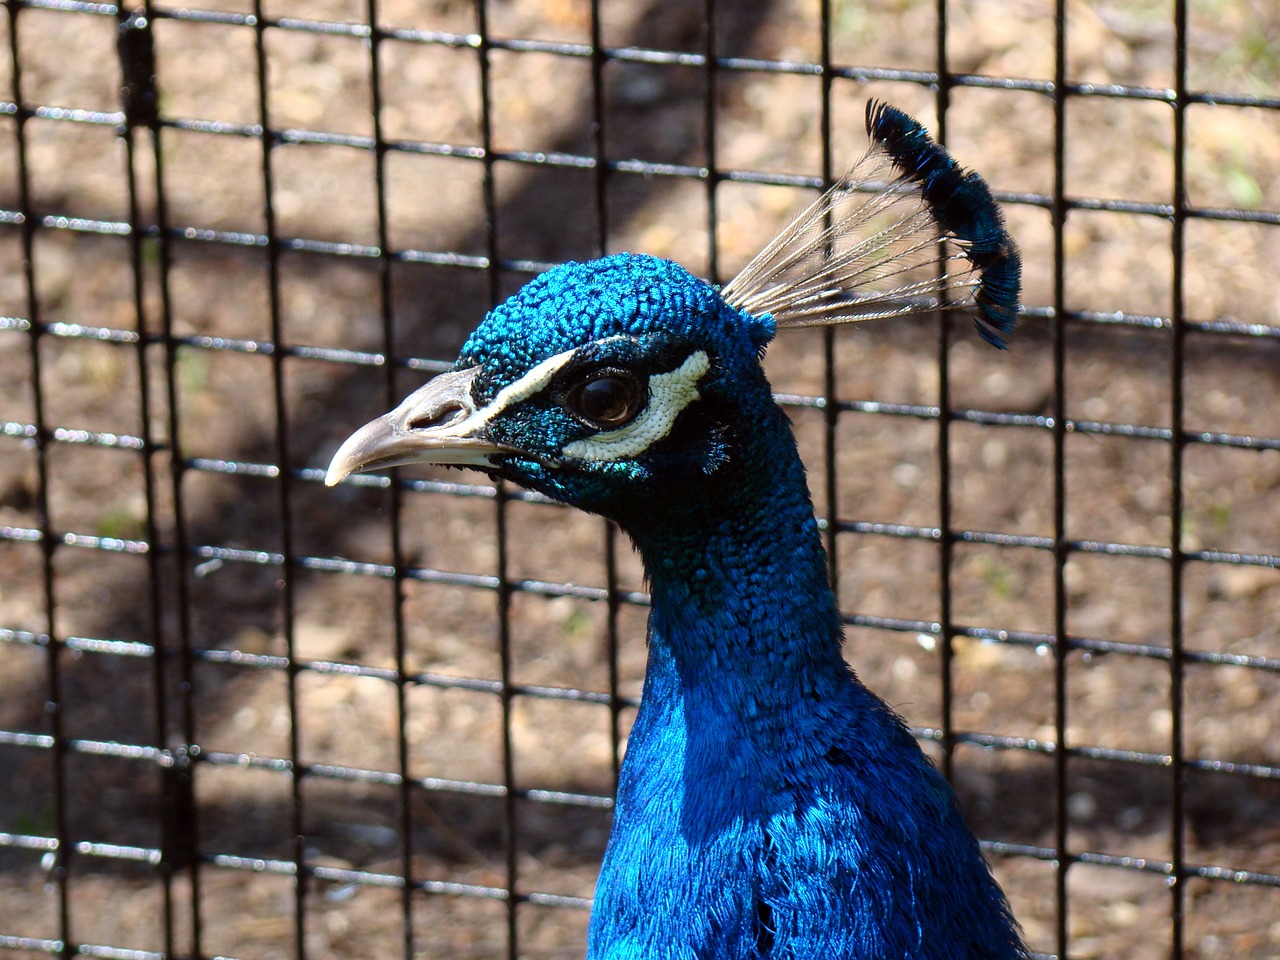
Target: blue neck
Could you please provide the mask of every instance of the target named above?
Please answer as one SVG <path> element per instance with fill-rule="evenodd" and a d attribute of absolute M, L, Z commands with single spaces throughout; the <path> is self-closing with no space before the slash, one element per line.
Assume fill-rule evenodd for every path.
<path fill-rule="evenodd" d="M 753 423 L 751 440 L 739 453 L 731 476 L 714 491 L 694 490 L 632 532 L 650 579 L 649 658 L 641 706 L 630 735 L 618 789 L 614 829 L 600 879 L 592 922 L 590 960 L 673 960 L 696 943 L 718 958 L 754 957 L 757 877 L 770 816 L 795 803 L 788 788 L 829 745 L 835 729 L 830 712 L 847 710 L 851 674 L 841 658 L 839 620 L 803 470 L 785 417 L 769 402 L 767 415 Z"/>
<path fill-rule="evenodd" d="M 826 562 L 799 460 L 761 465 L 763 471 L 788 473 L 767 498 L 741 488 L 684 529 L 666 528 L 637 538 L 650 579 L 653 606 L 649 624 L 650 658 L 644 699 L 683 707 L 683 723 L 691 736 L 705 741 L 714 767 L 723 767 L 724 757 L 713 752 L 720 746 L 755 744 L 775 752 L 778 736 L 801 737 L 821 718 L 809 710 L 816 700 L 827 700 L 847 684 L 850 676 L 841 656 L 841 633 L 835 599 L 828 584 Z"/>
<path fill-rule="evenodd" d="M 792 737 L 819 718 L 806 716 L 806 707 L 847 685 L 850 673 L 842 658 L 839 615 L 801 462 L 786 418 L 770 402 L 767 414 L 753 425 L 749 441 L 739 448 L 733 475 L 712 494 L 693 491 L 687 500 L 673 503 L 670 517 L 632 532 L 651 582 L 652 606 L 649 627 L 650 660 L 646 687 L 664 686 L 662 702 L 683 704 L 686 725 L 695 735 L 741 742 L 766 737 L 769 750 L 777 749 L 770 738 L 782 728 Z"/>
<path fill-rule="evenodd" d="M 770 402 L 766 415 L 751 417 L 750 439 L 734 446 L 734 457 L 714 492 L 692 485 L 681 498 L 650 506 L 650 522 L 632 529 L 651 581 L 650 650 L 644 692 L 619 780 L 614 828 L 598 884 L 589 940 L 588 960 L 777 960 L 784 957 L 839 957 L 843 960 L 1011 960 L 1025 957 L 1002 897 L 956 808 L 952 794 L 894 713 L 858 682 L 842 659 L 839 617 L 800 461 L 786 419 Z"/>

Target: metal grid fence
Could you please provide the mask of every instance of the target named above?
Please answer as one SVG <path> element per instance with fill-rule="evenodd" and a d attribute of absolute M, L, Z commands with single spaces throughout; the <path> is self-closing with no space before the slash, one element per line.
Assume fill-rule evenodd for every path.
<path fill-rule="evenodd" d="M 1280 760 L 1273 722 L 1280 683 L 1280 445 L 1276 263 L 1280 232 L 1274 13 L 1227 1 L 1195 19 L 1185 2 L 1070 8 L 1068 4 L 772 4 L 548 2 L 117 5 L 66 0 L 5 0 L 0 169 L 0 664 L 0 949 L 17 956 L 556 956 L 577 954 L 643 658 L 644 583 L 612 531 L 521 492 L 446 473 L 359 478 L 335 493 L 320 489 L 326 456 L 346 432 L 440 369 L 485 307 L 552 262 L 627 247 L 675 256 L 717 280 L 769 233 L 760 216 L 828 182 L 857 148 L 855 116 L 870 91 L 934 118 L 938 134 L 991 180 L 1027 253 L 1028 306 L 1011 359 L 968 350 L 961 328 L 935 319 L 779 342 L 773 374 L 810 458 L 857 669 L 901 708 L 957 786 L 1034 947 L 1043 956 L 1263 957 L 1280 955 Z M 1115 189 L 1087 171 L 1133 161 L 1138 177 Z M 1043 180 L 1019 178 L 1009 153 L 1021 136 Z"/>

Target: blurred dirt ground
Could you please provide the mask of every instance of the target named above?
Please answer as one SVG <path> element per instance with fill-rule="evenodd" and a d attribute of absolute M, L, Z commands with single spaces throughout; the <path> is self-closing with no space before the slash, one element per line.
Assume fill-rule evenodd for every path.
<path fill-rule="evenodd" d="M 394 586 L 371 566 L 338 573 L 310 560 L 290 577 L 291 617 L 272 552 L 284 547 L 279 481 L 216 463 L 278 463 L 275 367 L 269 354 L 230 341 L 271 341 L 273 296 L 284 343 L 381 352 L 383 304 L 376 258 L 282 250 L 274 292 L 260 247 L 204 240 L 197 231 L 266 231 L 260 138 L 256 57 L 248 0 L 207 0 L 196 18 L 165 7 L 155 23 L 162 116 L 206 122 L 161 131 L 168 222 L 193 232 L 172 242 L 171 292 L 175 385 L 182 530 L 195 558 L 160 553 L 155 582 L 141 541 L 178 542 L 168 450 L 154 456 L 151 530 L 144 459 L 126 440 L 143 434 L 138 347 L 91 336 L 38 338 L 43 423 L 127 439 L 65 435 L 47 448 L 50 529 L 80 538 L 53 553 L 53 633 L 71 640 L 55 661 L 64 733 L 89 745 L 65 754 L 65 832 L 81 845 L 66 882 L 73 941 L 140 951 L 165 950 L 165 883 L 145 858 L 161 844 L 161 776 L 146 746 L 177 744 L 186 707 L 205 758 L 194 774 L 202 868 L 178 871 L 171 887 L 175 951 L 189 953 L 196 896 L 204 956 L 279 957 L 350 957 L 403 953 L 402 894 L 379 884 L 405 861 L 397 773 L 402 728 L 413 789 L 409 808 L 415 957 L 506 957 L 507 905 L 448 884 L 501 889 L 508 883 L 506 802 L 495 790 L 465 794 L 438 780 L 502 784 L 505 734 L 517 788 L 514 868 L 523 901 L 515 916 L 521 957 L 581 956 L 590 896 L 608 828 L 615 754 L 609 708 L 589 698 L 515 696 L 507 723 L 492 691 L 437 681 L 502 677 L 494 576 L 500 560 L 492 489 L 475 474 L 405 471 L 430 482 L 403 497 L 401 560 L 429 574 L 404 583 L 404 712 L 397 703 Z M 1074 552 L 1066 566 L 1067 631 L 1093 644 L 1066 657 L 1067 745 L 1091 750 L 1068 759 L 1068 847 L 1098 856 L 1067 871 L 1069 956 L 1146 960 L 1170 955 L 1172 901 L 1160 865 L 1172 856 L 1170 745 L 1170 564 L 1148 555 Z M 1188 562 L 1181 610 L 1188 651 L 1181 730 L 1186 752 L 1186 862 L 1260 874 L 1271 881 L 1186 880 L 1185 957 L 1203 960 L 1280 957 L 1280 577 L 1273 565 Z M 0 944 L 6 956 L 43 955 L 60 932 L 58 888 L 38 839 L 56 834 L 54 753 L 30 737 L 49 734 L 50 656 L 38 637 L 50 628 L 39 544 L 40 477 L 27 426 L 37 419 L 21 234 L 11 215 L 0 230 L 0 568 Z M 1168 317 L 1173 279 L 1170 222 L 1122 203 L 1169 203 L 1173 188 L 1173 113 L 1165 103 L 1094 95 L 1068 103 L 1066 192 L 1121 204 L 1070 211 L 1063 237 L 1068 309 Z M 1188 318 L 1256 325 L 1260 335 L 1187 335 L 1184 421 L 1189 432 L 1280 438 L 1280 228 L 1260 222 L 1189 221 L 1183 281 Z M 956 731 L 1054 742 L 1055 658 L 1029 638 L 1054 632 L 1053 554 L 1043 549 L 958 542 L 951 581 L 956 624 L 1015 634 L 1010 642 L 955 641 L 951 677 Z M 600 521 L 519 499 L 506 506 L 506 576 L 526 585 L 511 597 L 511 683 L 562 690 L 608 691 L 608 605 L 556 587 L 603 587 L 608 576 Z M 368 23 L 365 3 L 266 2 L 264 40 L 272 128 L 371 137 L 369 45 L 321 23 Z M 11 4 L 0 22 L 0 104 L 16 101 L 9 45 L 15 19 L 24 106 L 119 110 L 116 23 L 108 7 Z M 1170 443 L 1108 432 L 1065 437 L 1066 530 L 1073 541 L 1170 546 Z M 1053 442 L 1048 430 L 957 421 L 949 431 L 954 528 L 1053 537 Z M 938 422 L 857 410 L 837 419 L 838 517 L 931 528 L 938 523 Z M 727 69 L 717 75 L 715 162 L 722 168 L 813 175 L 821 166 L 819 78 Z M 1280 555 L 1280 451 L 1197 442 L 1184 452 L 1183 548 Z M 338 244 L 379 244 L 374 156 L 367 148 L 294 134 L 271 151 L 277 234 Z M 1066 415 L 1077 420 L 1170 427 L 1172 347 L 1168 330 L 1071 323 L 1066 331 Z M 382 135 L 392 141 L 474 147 L 483 137 L 477 51 L 430 35 L 381 42 Z M 493 150 L 592 155 L 590 60 L 535 50 L 493 49 L 490 74 Z M 488 252 L 482 163 L 449 151 L 405 149 L 386 154 L 386 228 L 391 249 L 485 257 Z M 704 72 L 689 65 L 611 61 L 604 66 L 607 156 L 695 166 L 707 163 Z M 1280 211 L 1280 110 L 1194 104 L 1186 111 L 1186 182 L 1195 207 Z M 58 224 L 34 232 L 33 273 L 40 322 L 132 331 L 138 325 L 128 237 Z M 549 263 L 598 253 L 591 170 L 495 161 L 495 247 L 502 260 Z M 1052 193 L 1053 105 L 1042 93 L 956 87 L 946 129 L 952 150 L 1006 195 Z M 126 155 L 113 124 L 33 117 L 24 123 L 32 205 L 39 214 L 128 222 Z M 280 362 L 292 466 L 321 469 L 342 438 L 428 374 L 354 365 L 311 352 Z M 1175 83 L 1171 2 L 1069 3 L 1069 80 L 1163 90 Z M 954 775 L 974 828 L 985 839 L 1045 849 L 1055 844 L 1053 755 L 961 744 Z M 1266 0 L 1214 0 L 1191 9 L 1188 73 L 1193 89 L 1275 97 L 1280 93 L 1280 8 Z M 672 257 L 705 276 L 711 269 L 705 182 L 616 172 L 606 180 L 606 246 Z M 840 599 L 848 615 L 928 622 L 940 617 L 938 548 L 932 541 L 849 532 L 839 537 Z M 447 362 L 490 301 L 485 272 L 416 255 L 391 265 L 395 354 Z M 838 332 L 836 393 L 842 400 L 938 403 L 937 321 L 921 317 Z M 1050 325 L 1031 316 L 1006 355 L 987 350 L 960 320 L 948 355 L 954 408 L 1042 415 L 1055 410 Z M 1048 0 L 979 0 L 950 8 L 950 69 L 989 76 L 1053 79 L 1053 20 Z M 290 552 L 296 557 L 392 564 L 389 494 L 378 483 L 324 490 L 313 475 L 290 488 Z M 934 5 L 916 0 L 833 2 L 834 63 L 927 71 L 935 69 Z M 920 631 L 851 626 L 847 654 L 864 679 L 921 729 L 942 726 L 940 654 Z M 816 3 L 720 4 L 716 41 L 721 56 L 812 62 L 820 53 Z M 719 279 L 730 277 L 804 198 L 800 189 L 724 181 L 715 190 Z M 606 45 L 699 53 L 702 4 L 600 4 Z M 492 37 L 590 43 L 587 0 L 495 0 L 487 6 Z M 998 855 L 993 861 L 1035 950 L 1056 949 L 1055 867 L 1032 855 Z M 833 81 L 833 156 L 858 157 L 866 98 L 887 98 L 934 126 L 934 93 L 908 82 Z M 1029 308 L 1053 303 L 1053 235 L 1045 208 L 1010 202 L 1007 219 L 1023 250 Z M 823 392 L 821 333 L 787 333 L 767 360 L 777 390 L 810 397 Z M 465 35 L 478 29 L 471 2 L 380 3 L 381 26 Z M 620 693 L 638 696 L 644 663 L 644 607 L 618 609 Z M 168 379 L 162 344 L 144 354 L 152 438 L 169 438 Z M 0 108 L 0 209 L 20 209 L 16 119 Z M 823 506 L 824 415 L 801 404 L 792 414 Z M 159 245 L 142 245 L 144 330 L 162 332 Z M 185 631 L 198 655 L 185 699 L 176 656 L 157 671 L 150 644 L 174 648 Z M 143 220 L 156 222 L 148 140 L 137 137 Z M 299 904 L 286 867 L 299 852 L 321 872 Z M 619 586 L 642 592 L 642 571 L 623 543 L 617 553 Z M 157 731 L 157 673 L 168 689 L 168 730 Z M 294 783 L 281 763 L 294 750 L 311 773 Z M 301 672 L 283 669 L 289 624 Z M 513 269 L 499 276 L 503 294 L 528 278 Z"/>

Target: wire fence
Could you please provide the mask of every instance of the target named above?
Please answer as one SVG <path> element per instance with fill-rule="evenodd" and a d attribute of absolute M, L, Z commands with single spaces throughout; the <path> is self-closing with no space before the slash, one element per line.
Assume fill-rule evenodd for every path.
<path fill-rule="evenodd" d="M 0 76 L 0 466 L 0 951 L 17 956 L 174 957 L 579 956 L 616 773 L 643 677 L 645 590 L 638 562 L 610 528 L 530 494 L 441 470 L 366 477 L 325 491 L 322 468 L 345 434 L 442 369 L 485 309 L 551 263 L 629 248 L 671 257 L 714 281 L 730 277 L 797 205 L 859 155 L 862 105 L 875 95 L 916 113 L 994 186 L 1027 261 L 1027 307 L 1013 351 L 996 356 L 954 323 L 932 316 L 833 332 L 787 334 L 770 352 L 770 374 L 799 434 L 831 552 L 855 668 L 907 718 L 952 781 L 1039 956 L 1266 958 L 1280 955 L 1280 629 L 1280 57 L 1280 16 L 1265 4 L 912 2 L 606 3 L 601 0 L 142 4 L 5 0 Z"/>

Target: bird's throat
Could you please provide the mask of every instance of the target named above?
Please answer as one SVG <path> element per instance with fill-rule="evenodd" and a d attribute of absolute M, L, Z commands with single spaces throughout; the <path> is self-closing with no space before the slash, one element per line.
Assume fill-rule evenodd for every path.
<path fill-rule="evenodd" d="M 742 778 L 757 778 L 759 768 L 785 775 L 791 756 L 815 747 L 833 711 L 841 710 L 851 676 L 841 654 L 841 632 L 836 601 L 828 581 L 826 558 L 801 465 L 788 424 L 780 414 L 755 435 L 756 454 L 718 502 L 689 504 L 686 523 L 670 521 L 634 534 L 650 578 L 652 605 L 649 627 L 649 662 L 642 707 L 628 750 L 628 763 L 666 766 L 662 779 L 687 785 L 719 782 L 744 799 L 753 792 Z"/>

